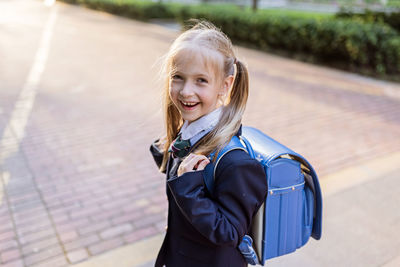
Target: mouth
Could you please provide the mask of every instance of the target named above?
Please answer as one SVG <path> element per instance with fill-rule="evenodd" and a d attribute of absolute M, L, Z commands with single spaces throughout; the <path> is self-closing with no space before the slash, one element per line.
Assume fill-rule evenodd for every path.
<path fill-rule="evenodd" d="M 180 101 L 181 104 L 185 110 L 192 110 L 201 102 L 192 102 Z"/>

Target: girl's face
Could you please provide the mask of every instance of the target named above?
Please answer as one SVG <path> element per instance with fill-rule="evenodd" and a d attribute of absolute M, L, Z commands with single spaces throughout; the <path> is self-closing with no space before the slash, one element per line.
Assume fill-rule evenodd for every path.
<path fill-rule="evenodd" d="M 226 78 L 223 82 L 215 76 L 216 72 L 210 67 L 206 67 L 202 60 L 201 56 L 196 56 L 191 58 L 181 56 L 184 60 L 175 64 L 175 70 L 169 78 L 169 94 L 172 101 L 179 111 L 183 119 L 188 121 L 190 123 L 211 112 L 221 105 L 219 98 L 220 97 L 227 93 L 233 80 L 233 76 L 232 75 Z"/>

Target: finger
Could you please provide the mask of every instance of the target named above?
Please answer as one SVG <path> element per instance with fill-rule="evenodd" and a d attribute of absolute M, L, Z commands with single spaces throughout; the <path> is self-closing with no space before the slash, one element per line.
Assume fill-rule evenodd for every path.
<path fill-rule="evenodd" d="M 180 176 L 186 172 L 187 172 L 183 166 L 181 166 L 183 165 L 179 166 L 177 173 L 179 177 Z"/>
<path fill-rule="evenodd" d="M 180 164 L 180 165 L 178 169 L 178 176 L 179 176 L 184 173 L 191 171 L 193 171 L 194 166 L 196 163 L 196 161 L 193 161 L 193 157 L 194 159 L 196 155 L 194 154 L 189 154 Z"/>
<path fill-rule="evenodd" d="M 202 155 L 197 155 L 199 156 L 195 159 L 197 159 L 197 164 L 196 162 L 195 168 L 197 168 L 199 166 L 200 162 L 205 161 L 209 162 L 209 159 L 206 157 Z"/>
<path fill-rule="evenodd" d="M 193 165 L 192 167 L 189 163 L 188 165 L 188 162 L 183 161 L 179 166 L 178 171 L 178 177 L 181 174 L 188 172 L 193 170 Z"/>
<path fill-rule="evenodd" d="M 197 171 L 204 170 L 204 168 L 211 162 L 208 160 L 202 160 L 199 164 L 197 168 Z"/>
<path fill-rule="evenodd" d="M 191 157 L 187 159 L 187 162 L 186 162 L 188 165 L 195 166 L 196 164 L 200 159 L 201 155 L 193 154 L 191 154 Z"/>
<path fill-rule="evenodd" d="M 184 166 L 188 164 L 192 159 L 194 156 L 194 154 L 190 154 L 185 157 L 183 159 L 181 163 L 182 166 Z"/>
<path fill-rule="evenodd" d="M 187 169 L 191 171 L 196 169 L 200 161 L 205 160 L 207 160 L 207 158 L 202 155 L 198 155 L 194 154 L 192 158 L 187 161 L 186 164 Z"/>
<path fill-rule="evenodd" d="M 195 154 L 192 153 L 188 154 L 185 158 L 184 156 L 183 161 L 186 161 L 191 159 L 191 157 L 192 159 L 194 155 Z"/>
<path fill-rule="evenodd" d="M 199 160 L 207 160 L 209 159 L 205 156 L 200 154 L 195 154 L 196 158 Z"/>

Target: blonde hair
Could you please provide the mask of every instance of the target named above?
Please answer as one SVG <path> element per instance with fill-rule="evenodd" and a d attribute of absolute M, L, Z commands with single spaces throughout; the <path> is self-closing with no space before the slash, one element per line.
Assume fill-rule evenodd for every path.
<path fill-rule="evenodd" d="M 209 155 L 212 151 L 216 150 L 217 154 L 223 146 L 229 142 L 232 137 L 236 134 L 240 127 L 248 96 L 249 82 L 247 67 L 236 58 L 231 41 L 222 31 L 213 24 L 205 20 L 191 19 L 188 21 L 196 24 L 179 35 L 172 44 L 168 52 L 164 57 L 161 75 L 166 78 L 165 83 L 163 106 L 165 113 L 166 136 L 160 139 L 158 145 L 162 146 L 164 157 L 159 171 L 165 171 L 167 162 L 169 155 L 168 148 L 179 132 L 183 124 L 183 120 L 178 110 L 173 103 L 169 95 L 169 82 L 171 75 L 174 71 L 174 63 L 179 52 L 195 46 L 196 52 L 200 52 L 203 57 L 205 62 L 214 67 L 215 76 L 221 81 L 230 75 L 234 75 L 234 80 L 222 110 L 220 119 L 216 126 L 203 138 L 199 141 L 193 151 L 198 154 Z"/>

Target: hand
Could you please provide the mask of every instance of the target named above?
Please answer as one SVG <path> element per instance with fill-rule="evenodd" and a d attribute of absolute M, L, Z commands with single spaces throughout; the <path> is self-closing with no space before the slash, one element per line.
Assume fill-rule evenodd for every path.
<path fill-rule="evenodd" d="M 191 153 L 182 161 L 178 169 L 178 176 L 180 176 L 185 173 L 187 172 L 204 170 L 205 167 L 210 161 L 207 157 L 203 155 L 199 155 Z"/>

